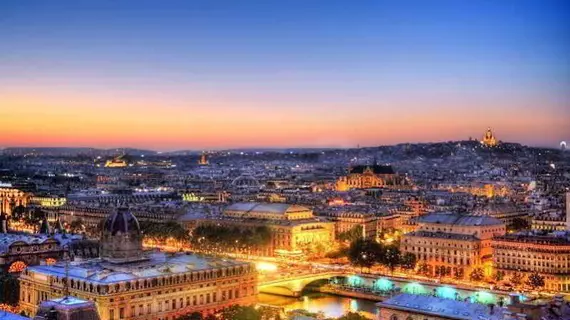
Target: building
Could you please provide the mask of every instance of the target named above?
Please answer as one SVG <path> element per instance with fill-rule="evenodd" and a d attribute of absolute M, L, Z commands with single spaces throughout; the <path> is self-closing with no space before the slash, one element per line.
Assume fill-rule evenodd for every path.
<path fill-rule="evenodd" d="M 125 208 L 119 208 L 105 220 L 101 238 L 101 257 L 96 259 L 36 266 L 26 268 L 20 277 L 20 307 L 28 314 L 33 314 L 41 302 L 70 295 L 86 301 L 92 301 L 96 304 L 101 320 L 133 319 L 164 320 L 172 320 L 181 315 L 197 311 L 207 313 L 233 305 L 248 305 L 256 303 L 257 287 L 257 273 L 254 265 L 250 263 L 201 256 L 193 254 L 184 254 L 146 253 L 142 251 L 142 236 L 137 219 Z"/>
<path fill-rule="evenodd" d="M 0 186 L 0 213 L 3 212 L 11 216 L 14 209 L 19 206 L 26 207 L 30 200 L 31 194 L 18 189 L 13 188 L 9 187 L 5 188 Z"/>
<path fill-rule="evenodd" d="M 204 151 L 201 155 L 200 160 L 198 162 L 199 165 L 208 165 L 209 163 L 205 152 Z"/>
<path fill-rule="evenodd" d="M 31 196 L 29 204 L 44 207 L 58 207 L 62 206 L 66 204 L 67 200 L 65 197 L 61 196 Z"/>
<path fill-rule="evenodd" d="M 566 213 L 566 230 L 569 231 L 570 231 L 570 192 L 566 192 L 566 201 L 565 205 Z"/>
<path fill-rule="evenodd" d="M 460 320 L 468 320 L 491 319 L 490 308 L 483 304 L 452 300 L 432 296 L 418 295 L 403 293 L 376 304 L 378 308 L 377 320 L 408 320 L 419 319 L 426 320 L 445 320 L 449 319 Z M 497 314 L 499 314 L 499 308 L 497 308 Z"/>
<path fill-rule="evenodd" d="M 487 147 L 495 147 L 498 143 L 498 142 L 490 128 L 488 128 L 484 135 L 482 141 L 481 139 L 481 144 Z"/>
<path fill-rule="evenodd" d="M 406 179 L 403 177 L 395 173 L 392 167 L 388 165 L 379 165 L 376 164 L 372 165 L 360 165 L 349 168 L 349 173 L 345 176 L 341 176 L 336 182 L 336 191 L 346 191 L 354 189 L 361 189 L 394 186 L 402 186 L 406 185 Z"/>
<path fill-rule="evenodd" d="M 312 210 L 303 206 L 289 204 L 275 203 L 242 202 L 233 204 L 225 208 L 220 218 L 202 218 L 195 224 L 200 225 L 214 225 L 230 227 L 236 227 L 240 229 L 250 229 L 259 226 L 267 226 L 271 233 L 271 240 L 269 245 L 255 250 L 259 255 L 275 256 L 276 254 L 287 255 L 309 250 L 320 245 L 326 248 L 334 242 L 335 227 L 333 222 L 314 216 Z"/>
<path fill-rule="evenodd" d="M 403 293 L 376 304 L 378 308 L 377 320 L 556 320 L 570 319 L 570 308 L 561 295 L 556 296 L 550 300 L 529 301 L 521 302 L 519 296 L 515 294 L 510 295 L 510 304 L 502 307 L 494 304 L 471 302 L 452 300 L 454 299 Z"/>
<path fill-rule="evenodd" d="M 105 165 L 104 166 L 108 168 L 123 168 L 128 166 L 128 163 L 126 159 L 125 160 L 125 155 L 121 155 L 106 161 Z"/>
<path fill-rule="evenodd" d="M 415 254 L 420 264 L 425 264 L 430 274 L 442 276 L 450 276 L 465 277 L 473 268 L 483 268 L 486 274 L 490 275 L 492 271 L 492 250 L 491 241 L 494 236 L 504 235 L 507 231 L 504 222 L 490 216 L 478 215 L 467 215 L 447 213 L 432 213 L 416 218 L 417 230 L 403 235 L 400 246 L 401 251 Z"/>
<path fill-rule="evenodd" d="M 493 259 L 495 269 L 504 272 L 507 278 L 516 273 L 526 276 L 533 273 L 538 273 L 545 277 L 546 290 L 561 292 L 570 292 L 570 240 L 565 237 L 525 235 L 504 235 L 506 236 L 495 237 L 492 242 L 494 254 Z"/>
<path fill-rule="evenodd" d="M 376 240 L 378 232 L 378 218 L 372 213 L 345 211 L 334 211 L 326 213 L 326 216 L 330 218 L 335 224 L 335 233 L 337 236 L 342 233 L 349 231 L 358 226 L 362 227 L 362 237 L 371 240 Z"/>
<path fill-rule="evenodd" d="M 63 296 L 65 297 L 44 301 L 40 304 L 33 320 L 100 320 L 100 318 L 94 302 L 69 296 Z"/>
<path fill-rule="evenodd" d="M 12 273 L 19 273 L 28 266 L 33 265 L 38 265 L 42 263 L 54 263 L 65 256 L 65 251 L 64 246 L 71 243 L 76 240 L 70 235 L 65 237 L 61 234 L 52 235 L 38 234 L 16 234 L 4 233 L 0 235 L 0 268 L 5 271 Z"/>

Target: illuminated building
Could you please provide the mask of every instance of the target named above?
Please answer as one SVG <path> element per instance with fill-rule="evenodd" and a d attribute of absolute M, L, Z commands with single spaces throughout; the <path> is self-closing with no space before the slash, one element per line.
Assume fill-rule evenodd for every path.
<path fill-rule="evenodd" d="M 335 233 L 338 237 L 338 234 L 352 230 L 355 226 L 362 226 L 362 237 L 366 239 L 372 240 L 376 240 L 378 228 L 378 219 L 373 213 L 353 212 L 341 211 L 339 212 L 330 212 L 326 214 L 335 224 Z"/>
<path fill-rule="evenodd" d="M 181 193 L 182 199 L 183 201 L 192 202 L 226 202 L 229 195 L 226 191 L 212 192 L 203 192 L 199 190 L 194 191 L 186 192 Z"/>
<path fill-rule="evenodd" d="M 209 164 L 209 160 L 208 162 L 206 154 L 204 151 L 201 155 L 200 160 L 198 162 L 199 165 L 207 165 Z"/>
<path fill-rule="evenodd" d="M 100 320 L 100 318 L 95 305 L 92 301 L 84 300 L 69 296 L 59 298 L 45 301 L 40 304 L 33 320 L 90 320 Z"/>
<path fill-rule="evenodd" d="M 498 142 L 493 134 L 491 130 L 491 128 L 488 128 L 484 135 L 482 141 L 481 139 L 481 144 L 488 147 L 493 147 L 497 145 L 498 143 Z"/>
<path fill-rule="evenodd" d="M 494 253 L 493 259 L 495 268 L 505 273 L 507 278 L 516 272 L 525 276 L 535 272 L 545 277 L 545 288 L 548 290 L 564 292 L 570 292 L 570 240 L 564 237 L 520 235 L 507 235 L 500 237 L 493 238 L 492 244 Z"/>
<path fill-rule="evenodd" d="M 450 275 L 461 274 L 465 275 L 474 268 L 483 268 L 488 276 L 491 272 L 492 262 L 492 254 L 491 239 L 495 236 L 505 235 L 506 231 L 506 226 L 501 220 L 488 216 L 435 213 L 417 217 L 417 230 L 403 235 L 400 247 L 403 252 L 409 252 L 415 254 L 419 263 L 425 263 L 430 271 L 437 274 Z"/>
<path fill-rule="evenodd" d="M 0 235 L 0 268 L 11 273 L 18 273 L 28 266 L 33 265 L 37 265 L 50 259 L 60 260 L 64 255 L 63 245 L 70 243 L 74 240 L 70 237 L 64 239 L 60 233 L 54 236 L 35 234 L 12 234 L 4 233 Z"/>
<path fill-rule="evenodd" d="M 339 178 L 336 182 L 336 191 L 347 191 L 353 189 L 358 189 L 373 188 L 394 186 L 395 187 L 406 185 L 406 178 L 396 174 L 391 166 L 387 166 L 374 164 L 375 165 L 362 165 L 351 167 L 347 175 Z"/>
<path fill-rule="evenodd" d="M 235 203 L 225 208 L 221 218 L 203 219 L 199 220 L 197 225 L 218 225 L 243 229 L 249 229 L 259 226 L 267 226 L 271 231 L 271 240 L 268 246 L 261 248 L 257 248 L 257 252 L 261 255 L 274 256 L 277 252 L 284 255 L 305 250 L 310 246 L 322 245 L 326 248 L 334 242 L 334 223 L 314 216 L 312 210 L 306 207 L 291 204 L 273 203 L 262 203 L 249 202 L 245 203 Z"/>
<path fill-rule="evenodd" d="M 507 306 L 501 307 L 497 306 L 498 297 L 489 292 L 479 291 L 468 297 L 469 301 L 457 300 L 453 297 L 438 297 L 405 293 L 397 295 L 377 304 L 378 309 L 377 320 L 502 320 L 561 320 L 570 318 L 570 308 L 561 294 L 549 299 L 542 299 L 539 304 L 534 301 L 524 301 L 520 295 L 512 293 L 504 302 Z M 450 293 L 457 292 L 454 288 L 448 287 Z"/>
<path fill-rule="evenodd" d="M 67 200 L 65 197 L 49 196 L 32 196 L 30 199 L 30 204 L 39 205 L 37 206 L 46 207 L 57 207 L 62 206 L 66 204 Z"/>
<path fill-rule="evenodd" d="M 125 155 L 122 155 L 106 161 L 105 166 L 105 167 L 112 168 L 123 168 L 128 166 L 128 163 L 125 158 Z"/>
<path fill-rule="evenodd" d="M 101 320 L 168 319 L 172 320 L 182 315 L 194 312 L 212 313 L 217 310 L 233 305 L 250 305 L 256 303 L 257 289 L 257 274 L 254 264 L 182 253 L 177 254 L 153 253 L 145 254 L 142 250 L 142 236 L 137 219 L 126 208 L 121 208 L 106 218 L 101 238 L 101 258 L 75 262 L 67 268 L 64 263 L 29 267 L 20 275 L 20 306 L 28 314 L 35 312 L 37 305 L 44 301 L 64 296 L 67 289 L 72 297 L 95 302 Z"/>
<path fill-rule="evenodd" d="M 14 188 L 8 188 L 0 187 L 0 212 L 3 212 L 9 215 L 11 215 L 15 207 L 21 206 L 26 207 L 30 200 L 31 194 Z"/>

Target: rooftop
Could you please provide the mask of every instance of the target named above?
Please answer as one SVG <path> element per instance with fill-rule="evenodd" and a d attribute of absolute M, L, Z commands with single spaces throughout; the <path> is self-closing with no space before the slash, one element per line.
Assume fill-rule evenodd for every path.
<path fill-rule="evenodd" d="M 416 295 L 403 293 L 376 304 L 380 309 L 385 308 L 401 310 L 409 310 L 427 315 L 431 315 L 453 319 L 467 320 L 478 319 L 483 316 L 486 320 L 490 318 L 490 307 L 479 304 L 440 298 L 431 296 Z M 495 313 L 499 314 L 499 308 L 495 308 Z"/>
<path fill-rule="evenodd" d="M 454 233 L 434 232 L 419 230 L 420 231 L 411 232 L 404 235 L 407 237 L 411 236 L 420 237 L 428 237 L 433 238 L 450 239 L 458 240 L 473 241 L 478 241 L 479 239 L 473 235 L 461 234 Z"/>
<path fill-rule="evenodd" d="M 109 284 L 124 281 L 158 277 L 166 275 L 179 274 L 195 271 L 243 265 L 249 265 L 249 263 L 223 259 L 213 258 L 192 254 L 182 254 L 170 255 L 158 252 L 154 253 L 148 255 L 148 260 L 138 262 L 123 264 L 116 264 L 105 262 L 101 259 L 97 259 L 73 264 L 69 267 L 69 276 L 71 279 L 87 281 L 93 283 Z M 31 272 L 58 277 L 65 277 L 65 266 L 62 262 L 51 266 L 45 265 L 28 267 L 27 270 Z"/>
<path fill-rule="evenodd" d="M 474 226 L 482 226 L 501 225 L 505 223 L 500 220 L 491 216 L 483 215 L 471 215 L 467 214 L 465 215 L 453 213 L 432 213 L 419 217 L 417 221 L 419 223 L 427 223 L 440 224 L 451 225 Z"/>

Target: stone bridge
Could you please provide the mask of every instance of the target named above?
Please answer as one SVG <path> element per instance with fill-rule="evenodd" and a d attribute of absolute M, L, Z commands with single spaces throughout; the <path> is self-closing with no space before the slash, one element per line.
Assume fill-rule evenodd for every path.
<path fill-rule="evenodd" d="M 303 289 L 309 284 L 317 280 L 330 279 L 334 277 L 345 277 L 351 274 L 339 271 L 327 271 L 325 272 L 319 272 L 307 274 L 296 275 L 289 277 L 259 282 L 258 288 L 259 292 L 292 297 L 300 297 Z"/>

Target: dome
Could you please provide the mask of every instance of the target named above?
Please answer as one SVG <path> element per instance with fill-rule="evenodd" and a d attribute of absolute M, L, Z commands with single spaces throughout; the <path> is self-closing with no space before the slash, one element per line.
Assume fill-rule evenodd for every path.
<path fill-rule="evenodd" d="M 253 177 L 254 176 L 243 174 L 245 175 L 241 175 L 232 181 L 232 186 L 236 188 L 251 189 L 260 189 L 261 185 L 258 180 Z"/>
<path fill-rule="evenodd" d="M 100 255 L 104 260 L 115 263 L 124 263 L 144 260 L 142 242 L 143 238 L 139 223 L 135 216 L 126 208 L 119 208 L 104 221 L 100 243 Z"/>
<path fill-rule="evenodd" d="M 111 235 L 135 233 L 133 234 L 140 234 L 141 232 L 140 226 L 138 221 L 134 215 L 126 208 L 118 208 L 115 212 L 108 217 L 107 218 L 103 226 L 103 232 Z"/>

